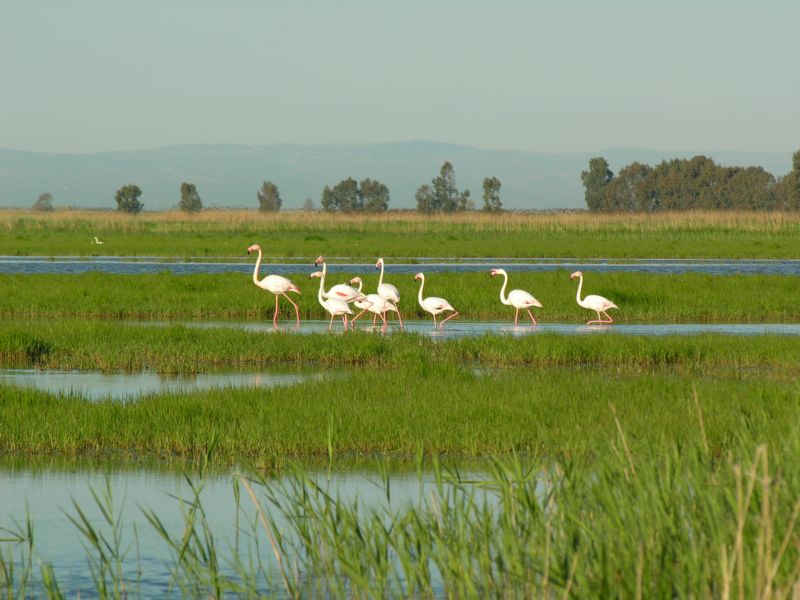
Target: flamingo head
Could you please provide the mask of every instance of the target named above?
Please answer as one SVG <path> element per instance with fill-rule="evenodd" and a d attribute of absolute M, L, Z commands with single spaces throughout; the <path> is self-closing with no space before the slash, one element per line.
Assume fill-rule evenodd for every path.
<path fill-rule="evenodd" d="M 318 258 L 314 261 L 314 265 L 316 266 L 325 261 L 324 256 L 321 255 L 317 257 Z"/>
<path fill-rule="evenodd" d="M 316 277 L 321 278 L 322 276 L 322 272 L 318 271 L 317 271 L 310 274 L 310 278 L 314 278 Z"/>
<path fill-rule="evenodd" d="M 362 284 L 362 281 L 360 277 L 354 277 L 349 282 L 350 284 L 359 285 L 357 284 Z"/>
<path fill-rule="evenodd" d="M 378 259 L 375 266 L 376 269 L 380 268 L 384 263 L 384 261 L 382 257 Z"/>
<path fill-rule="evenodd" d="M 254 251 L 260 250 L 261 249 L 259 245 L 257 244 L 252 244 L 254 245 L 249 246 L 247 250 L 249 254 Z"/>
<path fill-rule="evenodd" d="M 420 280 L 424 278 L 424 277 L 423 273 L 419 272 L 421 273 L 417 273 L 414 278 L 416 282 L 416 280 Z"/>
<path fill-rule="evenodd" d="M 497 275 L 501 275 L 506 273 L 505 272 L 503 269 L 492 269 L 490 272 L 491 276 L 493 277 Z"/>
<path fill-rule="evenodd" d="M 584 276 L 582 275 L 584 274 L 580 271 L 576 271 L 570 275 L 570 279 L 573 279 Z"/>

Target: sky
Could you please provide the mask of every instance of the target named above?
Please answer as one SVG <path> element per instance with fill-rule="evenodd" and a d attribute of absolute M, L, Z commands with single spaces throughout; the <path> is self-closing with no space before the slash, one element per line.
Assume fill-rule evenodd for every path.
<path fill-rule="evenodd" d="M 0 148 L 33 151 L 79 153 L 203 143 L 262 145 L 277 143 L 334 144 L 432 140 L 487 148 L 553 152 L 585 152 L 611 148 L 792 152 L 800 148 L 800 3 L 795 0 L 662 1 L 658 0 L 459 1 L 421 0 L 252 1 L 154 0 L 127 1 L 0 0 Z"/>

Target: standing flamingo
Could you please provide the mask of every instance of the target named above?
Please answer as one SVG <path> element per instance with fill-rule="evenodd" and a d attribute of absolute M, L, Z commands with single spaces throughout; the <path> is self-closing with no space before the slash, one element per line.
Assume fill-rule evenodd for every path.
<path fill-rule="evenodd" d="M 365 300 L 355 300 L 354 305 L 363 310 L 353 318 L 351 322 L 354 328 L 356 320 L 364 314 L 364 312 L 369 311 L 375 315 L 374 319 L 380 316 L 383 322 L 382 330 L 385 330 L 387 326 L 386 313 L 389 311 L 399 312 L 397 308 L 391 301 L 383 299 L 377 294 L 368 294 Z M 363 283 L 360 277 L 354 277 L 349 283 L 358 285 L 358 291 L 361 292 Z M 375 319 L 372 324 L 375 325 Z"/>
<path fill-rule="evenodd" d="M 571 274 L 570 279 L 579 278 L 579 284 L 576 296 L 577 304 L 582 307 L 597 312 L 598 319 L 588 321 L 586 325 L 595 323 L 602 324 L 608 324 L 613 323 L 613 319 L 607 314 L 607 310 L 613 308 L 618 309 L 617 305 L 602 296 L 596 295 L 588 295 L 582 300 L 580 296 L 583 282 L 583 274 L 580 270 Z M 607 320 L 601 319 L 601 313 L 606 316 Z"/>
<path fill-rule="evenodd" d="M 503 305 L 510 305 L 515 307 L 515 316 L 514 325 L 518 325 L 518 315 L 520 309 L 526 309 L 534 325 L 538 324 L 537 323 L 529 308 L 534 307 L 542 307 L 541 303 L 529 293 L 523 290 L 517 289 L 511 290 L 505 298 L 504 294 L 508 281 L 508 275 L 504 269 L 492 269 L 490 272 L 492 277 L 501 274 L 504 278 L 504 282 L 500 292 L 500 299 Z"/>
<path fill-rule="evenodd" d="M 287 295 L 287 292 L 292 292 L 300 294 L 299 288 L 288 279 L 278 275 L 268 275 L 259 281 L 258 274 L 262 259 L 262 250 L 258 244 L 253 244 L 248 249 L 248 254 L 254 251 L 258 250 L 258 258 L 254 268 L 253 281 L 255 285 L 274 294 L 276 302 L 273 324 L 276 329 L 279 312 L 279 296 L 282 295 L 294 306 L 296 312 L 297 326 L 301 325 L 298 305 Z"/>
<path fill-rule="evenodd" d="M 395 306 L 401 328 L 403 328 L 403 321 L 399 310 L 396 306 L 400 300 L 400 295 L 398 290 L 394 285 L 383 282 L 384 272 L 384 260 L 381 256 L 376 263 L 376 268 L 380 268 L 380 273 L 377 291 L 377 295 L 381 298 L 390 302 Z M 375 318 L 373 321 L 373 326 L 375 323 Z"/>
<path fill-rule="evenodd" d="M 331 317 L 329 324 L 329 332 L 332 328 L 333 318 L 341 315 L 343 322 L 345 332 L 348 327 L 348 323 L 347 314 L 353 314 L 347 302 L 337 298 L 326 298 L 324 290 L 325 273 L 318 271 L 310 274 L 311 278 L 317 277 L 321 279 L 318 294 L 318 301 L 326 311 L 330 313 Z"/>
<path fill-rule="evenodd" d="M 446 311 L 452 311 L 452 314 L 440 322 L 439 329 L 442 329 L 445 322 L 459 315 L 459 313 L 449 302 L 442 298 L 436 297 L 431 297 L 423 298 L 423 289 L 425 281 L 425 275 L 420 272 L 415 275 L 415 280 L 421 280 L 418 296 L 419 305 L 426 311 L 433 315 L 434 330 L 437 326 L 436 315 Z"/>
<path fill-rule="evenodd" d="M 365 300 L 366 296 L 358 290 L 347 284 L 338 284 L 333 286 L 326 292 L 322 291 L 325 298 L 331 298 L 340 299 L 348 303 L 353 302 L 356 300 Z M 325 277 L 327 273 L 327 268 L 324 256 L 319 256 L 315 261 L 315 267 L 322 263 L 322 276 Z"/>

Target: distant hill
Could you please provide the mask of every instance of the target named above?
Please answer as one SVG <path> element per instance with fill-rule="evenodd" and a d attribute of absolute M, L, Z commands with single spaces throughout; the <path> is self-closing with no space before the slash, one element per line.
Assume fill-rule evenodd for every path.
<path fill-rule="evenodd" d="M 469 189 L 477 207 L 482 206 L 482 178 L 496 175 L 502 182 L 501 199 L 507 208 L 536 209 L 585 207 L 580 176 L 592 156 L 605 156 L 614 171 L 634 161 L 653 165 L 665 159 L 686 158 L 699 154 L 710 156 L 720 165 L 761 166 L 778 177 L 791 169 L 791 153 L 701 152 L 667 152 L 631 149 L 612 149 L 595 152 L 562 154 L 493 150 L 433 142 L 417 141 L 394 143 L 350 145 L 305 145 L 283 144 L 248 146 L 220 144 L 175 146 L 136 151 L 77 154 L 36 153 L 0 149 L 0 207 L 29 207 L 42 192 L 52 193 L 56 207 L 67 205 L 90 208 L 115 208 L 114 193 L 121 186 L 132 182 L 142 187 L 145 210 L 163 210 L 177 205 L 181 181 L 195 182 L 206 206 L 257 207 L 256 192 L 265 179 L 278 184 L 286 208 L 299 208 L 307 196 L 318 206 L 323 185 L 332 185 L 348 177 L 377 179 L 389 186 L 392 208 L 414 208 L 416 188 L 435 177 L 444 160 L 454 164 L 459 189 Z"/>

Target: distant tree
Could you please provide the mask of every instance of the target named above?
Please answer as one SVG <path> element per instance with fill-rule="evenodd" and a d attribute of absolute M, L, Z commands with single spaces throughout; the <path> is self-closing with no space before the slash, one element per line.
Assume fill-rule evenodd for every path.
<path fill-rule="evenodd" d="M 360 182 L 360 187 L 359 191 L 362 201 L 363 210 L 367 212 L 382 212 L 387 210 L 390 200 L 388 187 L 376 180 L 365 179 Z"/>
<path fill-rule="evenodd" d="M 590 211 L 604 210 L 604 199 L 605 187 L 613 179 L 613 173 L 609 168 L 608 162 L 603 157 L 596 157 L 589 160 L 589 171 L 583 171 L 581 176 L 585 189 L 585 200 Z"/>
<path fill-rule="evenodd" d="M 302 206 L 302 210 L 307 212 L 311 212 L 316 210 L 315 205 L 313 201 L 310 197 L 307 197 L 304 202 Z"/>
<path fill-rule="evenodd" d="M 498 178 L 494 177 L 488 178 L 489 177 L 483 179 L 483 198 L 484 202 L 483 211 L 488 212 L 502 212 L 503 206 L 499 194 L 502 183 Z"/>
<path fill-rule="evenodd" d="M 115 200 L 117 204 L 117 210 L 121 212 L 126 212 L 132 214 L 137 214 L 142 210 L 144 205 L 139 201 L 142 191 L 137 185 L 131 184 L 122 187 L 115 193 Z"/>
<path fill-rule="evenodd" d="M 417 211 L 428 214 L 434 212 L 433 205 L 433 191 L 430 185 L 424 184 L 419 187 L 415 195 L 417 206 Z"/>
<path fill-rule="evenodd" d="M 203 207 L 201 197 L 197 191 L 196 186 L 192 183 L 182 182 L 180 189 L 181 198 L 179 204 L 179 209 L 189 213 L 193 213 L 200 212 Z"/>
<path fill-rule="evenodd" d="M 363 206 L 361 197 L 359 190 L 357 181 L 350 176 L 336 185 L 332 190 L 334 201 L 335 209 L 342 212 L 353 212 L 361 210 Z"/>
<path fill-rule="evenodd" d="M 52 202 L 53 198 L 50 193 L 43 193 L 38 197 L 37 201 L 33 204 L 32 209 L 36 211 L 47 212 L 53 211 L 54 209 Z"/>
<path fill-rule="evenodd" d="M 259 202 L 259 211 L 264 212 L 270 212 L 279 211 L 282 204 L 282 200 L 280 196 L 279 190 L 277 185 L 270 181 L 265 181 L 257 193 L 257 197 Z"/>
<path fill-rule="evenodd" d="M 800 151 L 796 151 L 793 156 L 793 167 L 792 171 L 782 178 L 778 187 L 778 192 L 780 195 L 782 205 L 787 209 L 794 210 L 800 210 Z"/>
<path fill-rule="evenodd" d="M 322 192 L 321 199 L 321 204 L 322 210 L 329 212 L 336 210 L 336 207 L 332 189 L 326 184 Z"/>

